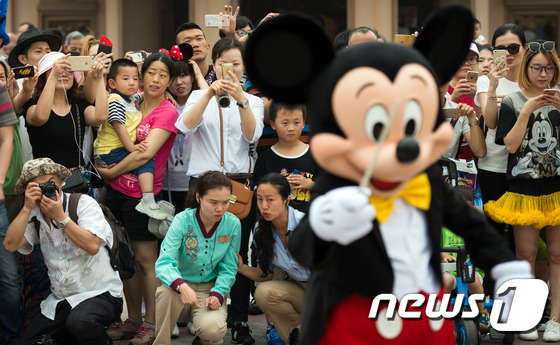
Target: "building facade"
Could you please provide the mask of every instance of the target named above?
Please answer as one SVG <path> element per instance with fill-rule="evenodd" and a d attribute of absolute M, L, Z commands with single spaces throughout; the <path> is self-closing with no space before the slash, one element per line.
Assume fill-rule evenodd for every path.
<path fill-rule="evenodd" d="M 203 24 L 205 14 L 216 14 L 223 10 L 223 5 L 241 6 L 241 14 L 247 16 L 256 24 L 268 11 L 288 11 L 299 10 L 312 15 L 322 21 L 332 36 L 343 29 L 361 26 L 369 26 L 374 28 L 388 40 L 392 40 L 393 35 L 399 33 L 408 33 L 418 27 L 428 14 L 437 7 L 457 0 L 265 0 L 259 0 L 9 0 L 6 31 L 16 32 L 20 22 L 32 22 L 40 28 L 59 28 L 65 33 L 75 30 L 91 30 L 97 38 L 104 34 L 113 41 L 115 56 L 120 57 L 127 51 L 138 50 L 153 51 L 162 47 L 169 48 L 173 43 L 175 29 L 183 22 L 190 21 Z M 523 25 L 529 40 L 536 38 L 555 40 L 560 37 L 560 0 L 460 0 L 469 7 L 481 23 L 483 35 L 489 40 L 495 28 L 504 23 L 511 22 Z M 205 29 L 208 40 L 211 44 L 219 38 L 217 29 Z"/>

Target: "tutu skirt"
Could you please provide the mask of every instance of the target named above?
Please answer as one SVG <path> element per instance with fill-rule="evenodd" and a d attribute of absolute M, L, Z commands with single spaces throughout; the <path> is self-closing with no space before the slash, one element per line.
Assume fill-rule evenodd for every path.
<path fill-rule="evenodd" d="M 484 210 L 487 215 L 496 222 L 524 226 L 533 226 L 538 229 L 548 226 L 553 226 L 560 225 L 560 179 L 556 178 L 536 180 L 526 180 L 512 181 L 509 190 L 496 201 L 490 201 L 484 205 Z"/>

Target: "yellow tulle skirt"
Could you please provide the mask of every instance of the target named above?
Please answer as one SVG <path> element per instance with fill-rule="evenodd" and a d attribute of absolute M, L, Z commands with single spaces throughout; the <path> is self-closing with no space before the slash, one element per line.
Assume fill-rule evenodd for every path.
<path fill-rule="evenodd" d="M 484 205 L 484 211 L 490 218 L 499 223 L 504 223 L 512 225 L 530 226 L 531 225 L 538 229 L 548 226 L 553 226 L 560 225 L 560 192 L 556 192 L 552 194 L 537 196 L 525 195 L 511 192 L 507 192 L 496 201 L 490 201 Z"/>

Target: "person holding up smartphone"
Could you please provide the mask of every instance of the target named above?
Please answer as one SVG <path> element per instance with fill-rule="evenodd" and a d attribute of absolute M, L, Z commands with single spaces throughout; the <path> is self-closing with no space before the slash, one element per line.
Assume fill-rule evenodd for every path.
<path fill-rule="evenodd" d="M 463 63 L 450 82 L 447 91 L 450 96 L 450 100 L 458 104 L 466 104 L 474 110 L 475 106 L 473 98 L 476 93 L 476 78 L 473 78 L 473 73 L 478 70 L 479 51 L 475 44 L 471 43 L 469 52 Z M 487 152 L 478 151 L 476 155 L 464 136 L 460 144 L 458 158 L 466 159 L 468 160 L 474 157 L 482 157 Z M 475 121 L 471 121 L 468 123 L 471 128 L 475 128 L 470 124 L 478 124 L 478 121 L 475 117 Z"/>
<path fill-rule="evenodd" d="M 508 153 L 504 146 L 495 144 L 496 128 L 501 101 L 504 96 L 520 90 L 517 82 L 520 64 L 524 54 L 526 43 L 524 31 L 520 26 L 510 23 L 498 27 L 492 36 L 492 46 L 498 50 L 506 50 L 506 59 L 500 63 L 494 61 L 494 65 L 487 76 L 480 77 L 477 82 L 477 93 L 475 97 L 475 104 L 481 108 L 487 130 L 485 140 L 488 154 L 478 160 L 478 175 L 481 189 L 482 199 L 484 204 L 491 200 L 498 200 L 506 191 L 506 170 Z M 490 219 L 491 223 L 496 231 L 504 237 L 505 225 L 496 223 Z M 492 279 L 485 279 L 484 284 L 486 293 L 491 293 L 494 289 Z M 511 230 L 508 233 L 510 244 L 513 250 L 513 237 Z M 506 70 L 507 76 L 502 73 Z M 502 69 L 505 64 L 506 69 Z"/>
<path fill-rule="evenodd" d="M 496 144 L 504 145 L 508 153 L 507 170 L 508 190 L 502 197 L 485 205 L 485 211 L 496 222 L 512 224 L 514 233 L 516 253 L 519 259 L 527 260 L 534 268 L 540 230 L 545 227 L 550 270 L 551 313 L 543 337 L 544 341 L 560 342 L 560 263 L 554 259 L 560 257 L 560 219 L 557 214 L 560 204 L 560 97 L 543 92 L 552 85 L 557 85 L 560 80 L 559 68 L 560 64 L 555 48 L 555 42 L 546 42 L 530 42 L 521 63 L 517 80 L 521 90 L 505 96 L 502 103 L 496 131 Z M 538 330 L 534 329 L 521 335 L 524 340 L 538 340 Z"/>
<path fill-rule="evenodd" d="M 191 176 L 191 187 L 207 170 L 215 170 L 224 172 L 231 178 L 243 183 L 251 180 L 255 160 L 249 156 L 249 144 L 256 142 L 262 134 L 264 113 L 262 99 L 244 92 L 239 81 L 244 73 L 244 46 L 238 41 L 231 38 L 225 38 L 218 41 L 213 48 L 212 53 L 213 66 L 218 79 L 212 83 L 208 90 L 194 90 L 188 99 L 184 110 L 175 124 L 180 131 L 192 137 L 192 152 L 187 175 Z M 250 280 L 239 274 L 231 291 L 233 320 L 232 339 L 239 344 L 252 344 L 255 340 L 251 337 L 247 324 Z M 240 222 L 242 226 L 241 254 L 246 263 L 249 239 L 252 228 L 253 212 Z M 221 108 L 216 97 L 225 93 L 230 97 L 229 107 Z M 233 71 L 227 72 L 233 81 L 226 80 L 223 75 L 222 64 L 233 63 Z M 223 152 L 223 165 L 220 163 Z M 223 147 L 221 144 L 223 136 Z"/>

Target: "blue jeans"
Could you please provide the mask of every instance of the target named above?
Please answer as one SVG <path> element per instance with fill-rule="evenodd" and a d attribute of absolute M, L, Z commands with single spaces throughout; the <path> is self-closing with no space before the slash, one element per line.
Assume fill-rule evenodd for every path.
<path fill-rule="evenodd" d="M 21 287 L 19 281 L 19 277 L 16 254 L 7 252 L 3 247 L 3 243 L 9 224 L 4 200 L 0 204 L 0 286 L 2 305 L 0 309 L 0 338 L 4 338 L 8 345 L 17 344 L 21 335 L 22 312 L 21 311 Z"/>
<path fill-rule="evenodd" d="M 115 163 L 116 164 L 123 160 L 130 152 L 124 148 L 112 149 L 108 154 L 102 154 L 95 157 L 97 164 L 111 164 Z M 143 165 L 129 172 L 138 175 L 148 172 L 154 174 L 155 172 L 155 163 L 153 159 L 150 159 Z"/>

